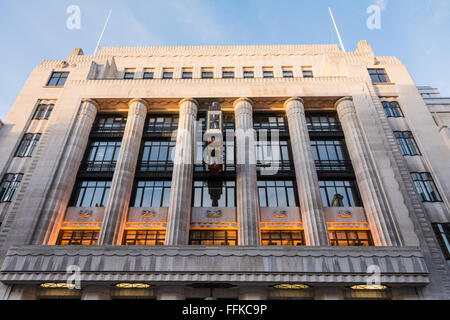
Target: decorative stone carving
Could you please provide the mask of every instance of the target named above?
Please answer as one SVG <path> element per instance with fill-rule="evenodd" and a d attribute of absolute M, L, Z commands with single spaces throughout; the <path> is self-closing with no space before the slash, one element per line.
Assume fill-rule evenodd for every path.
<path fill-rule="evenodd" d="M 92 216 L 93 212 L 93 210 L 85 209 L 83 209 L 79 211 L 79 217 L 82 218 L 90 218 Z"/>
<path fill-rule="evenodd" d="M 222 217 L 223 213 L 222 210 L 218 209 L 216 210 L 212 209 L 214 210 L 207 210 L 206 212 L 206 216 L 209 218 L 218 218 Z"/>
<path fill-rule="evenodd" d="M 150 218 L 155 217 L 156 213 L 154 210 L 142 210 L 142 213 L 141 214 L 143 218 Z"/>
<path fill-rule="evenodd" d="M 288 213 L 287 212 L 286 210 L 275 210 L 273 213 L 274 217 L 277 218 L 286 218 Z"/>
<path fill-rule="evenodd" d="M 339 210 L 338 213 L 339 217 L 344 218 L 352 218 L 352 216 L 353 216 L 351 211 L 347 210 Z"/>

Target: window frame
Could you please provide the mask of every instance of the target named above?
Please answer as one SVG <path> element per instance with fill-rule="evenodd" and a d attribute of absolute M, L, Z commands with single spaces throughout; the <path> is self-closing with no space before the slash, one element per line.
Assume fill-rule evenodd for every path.
<path fill-rule="evenodd" d="M 85 246 L 90 245 L 95 245 L 97 244 L 100 231 L 100 229 L 61 229 L 58 235 L 56 245 L 64 246 L 75 245 L 81 245 Z M 70 232 L 71 232 L 70 237 L 70 239 L 66 239 L 70 242 L 66 244 L 62 244 L 64 234 Z M 81 233 L 81 236 L 79 240 L 75 238 L 74 240 L 74 235 L 78 234 L 76 233 Z M 87 241 L 90 243 L 88 244 L 82 244 L 83 241 Z M 83 236 L 90 234 L 91 234 L 91 236 L 86 238 Z M 78 241 L 81 243 L 71 243 L 74 241 Z"/>
<path fill-rule="evenodd" d="M 65 84 L 69 76 L 70 72 L 58 71 L 53 71 L 52 74 L 51 74 L 46 86 L 49 87 L 64 87 Z M 56 78 L 56 82 L 54 83 L 51 82 L 55 80 Z"/>
<path fill-rule="evenodd" d="M 429 172 L 411 172 L 410 174 L 417 192 L 419 197 L 422 202 L 443 202 L 443 200 L 433 178 Z M 423 190 L 425 192 L 419 192 Z"/>
<path fill-rule="evenodd" d="M 300 207 L 300 203 L 298 197 L 296 182 L 294 179 L 283 179 L 281 178 L 276 180 L 272 179 L 258 179 L 257 183 L 258 203 L 261 208 L 289 207 Z M 284 201 L 280 200 L 280 196 L 283 196 Z M 262 194 L 265 197 L 261 197 Z M 275 190 L 268 190 L 273 189 Z"/>
<path fill-rule="evenodd" d="M 344 196 L 343 201 L 344 207 L 362 207 L 362 202 L 357 183 L 356 179 L 335 179 L 332 178 L 328 179 L 319 179 L 319 187 L 321 194 L 322 201 L 323 207 L 332 207 L 334 197 L 336 194 L 340 194 Z M 330 194 L 327 190 L 334 187 L 334 194 L 330 199 Z M 345 194 L 338 193 L 338 188 L 344 188 Z M 343 185 L 338 185 L 336 184 L 343 181 Z M 333 185 L 327 185 L 327 181 L 329 184 L 333 183 Z M 348 183 L 348 185 L 345 184 Z M 351 197 L 348 196 L 351 195 Z"/>
<path fill-rule="evenodd" d="M 13 201 L 14 196 L 16 193 L 19 187 L 24 175 L 23 173 L 5 173 L 0 183 L 0 203 L 9 203 Z"/>
<path fill-rule="evenodd" d="M 400 118 L 404 117 L 404 115 L 398 102 L 396 101 L 382 101 L 383 108 L 386 116 L 388 118 Z"/>
<path fill-rule="evenodd" d="M 191 229 L 189 233 L 189 245 L 215 246 L 238 246 L 238 230 L 222 229 Z M 197 233 L 200 235 L 212 235 L 212 237 L 204 237 L 200 236 L 199 238 L 193 238 L 193 234 Z M 224 239 L 217 239 L 216 234 L 219 232 L 224 232 Z M 206 241 L 212 241 L 212 244 L 206 244 L 201 242 Z M 218 244 L 213 243 L 215 242 L 219 242 L 224 241 L 225 242 Z M 192 243 L 197 241 L 201 243 L 194 243 Z M 230 242 L 234 242 L 234 244 L 230 244 Z"/>
<path fill-rule="evenodd" d="M 373 84 L 380 84 L 391 83 L 390 79 L 385 68 L 367 68 L 369 75 Z"/>
<path fill-rule="evenodd" d="M 143 208 L 147 208 L 151 207 L 158 208 L 167 208 L 169 205 L 171 189 L 171 180 L 165 179 L 158 180 L 141 178 L 137 178 L 134 183 L 132 195 L 130 203 L 130 207 Z M 149 206 L 143 204 L 147 204 L 146 197 L 150 194 Z M 155 189 L 160 189 L 159 192 L 155 193 Z M 157 198 L 154 197 L 158 194 Z"/>
<path fill-rule="evenodd" d="M 411 131 L 393 131 L 395 137 L 399 148 L 402 154 L 402 156 L 414 156 L 421 155 L 421 153 L 416 142 L 414 137 Z"/>
<path fill-rule="evenodd" d="M 99 180 L 87 179 L 79 179 L 76 183 L 72 193 L 70 204 L 71 207 L 77 207 L 81 208 L 84 207 L 88 208 L 99 207 L 105 207 L 108 199 L 109 193 L 111 188 L 112 180 L 98 179 Z M 99 205 L 92 206 L 95 199 L 95 196 L 98 190 L 101 190 L 100 202 Z M 93 189 L 93 191 L 89 191 L 90 195 L 89 205 L 84 206 L 85 200 L 87 193 L 88 189 Z M 89 186 L 89 183 L 95 183 L 95 186 Z M 105 185 L 98 185 L 103 183 Z M 83 185 L 85 183 L 88 185 Z"/>
<path fill-rule="evenodd" d="M 330 246 L 374 246 L 373 238 L 369 229 L 328 229 L 329 234 Z M 360 238 L 360 234 L 364 233 L 368 236 L 364 238 Z M 357 236 L 354 238 L 349 237 L 350 233 L 353 233 Z M 339 242 L 346 242 L 348 245 L 340 245 Z M 341 234 L 341 238 L 338 235 L 339 232 Z M 367 245 L 361 244 L 367 242 Z M 350 243 L 354 242 L 354 244 Z"/>
<path fill-rule="evenodd" d="M 39 104 L 37 107 L 33 116 L 33 120 L 48 120 L 53 110 L 54 106 L 54 104 Z"/>
<path fill-rule="evenodd" d="M 15 156 L 16 157 L 24 158 L 28 157 L 32 157 L 32 155 L 40 139 L 41 135 L 40 133 L 25 133 L 16 151 Z M 30 139 L 26 138 L 30 137 Z"/>
<path fill-rule="evenodd" d="M 212 200 L 209 195 L 208 192 L 210 188 L 208 186 L 208 179 L 195 179 L 193 183 L 192 192 L 192 208 L 208 208 L 212 207 Z M 236 195 L 237 197 L 236 188 L 236 184 L 235 180 L 228 179 L 230 180 L 222 180 L 222 197 L 225 205 L 223 206 L 220 205 L 220 198 L 219 201 L 219 205 L 216 207 L 225 207 L 236 208 Z M 205 205 L 209 203 L 204 201 L 210 201 L 211 205 Z M 206 194 L 209 198 L 209 200 L 205 199 Z M 200 199 L 198 199 L 198 189 L 199 191 Z M 232 195 L 231 198 L 230 191 Z"/>
<path fill-rule="evenodd" d="M 166 234 L 166 230 L 160 229 L 125 229 L 122 240 L 122 245 L 131 246 L 129 245 L 138 246 L 155 246 L 164 245 L 165 241 Z M 130 239 L 126 237 L 133 232 L 135 232 L 135 238 Z M 144 244 L 136 244 L 140 241 L 144 241 Z M 144 236 L 143 238 L 139 238 L 139 235 Z M 147 243 L 149 242 L 155 242 L 153 243 Z"/>
<path fill-rule="evenodd" d="M 434 231 L 443 254 L 446 260 L 450 260 L 450 223 L 432 223 L 432 227 Z"/>
<path fill-rule="evenodd" d="M 306 245 L 305 241 L 304 230 L 302 229 L 297 230 L 289 229 L 261 229 L 261 245 L 264 246 L 302 246 Z M 289 239 L 285 239 L 282 234 L 287 234 Z M 294 233 L 298 233 L 298 237 L 294 237 Z M 288 242 L 287 244 L 283 244 L 283 242 Z"/>

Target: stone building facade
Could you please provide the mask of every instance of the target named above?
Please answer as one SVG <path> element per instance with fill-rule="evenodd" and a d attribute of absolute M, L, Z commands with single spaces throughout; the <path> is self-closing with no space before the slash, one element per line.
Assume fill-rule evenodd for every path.
<path fill-rule="evenodd" d="M 405 66 L 395 57 L 377 57 L 367 42 L 361 41 L 354 52 L 344 53 L 334 45 L 170 47 L 106 47 L 93 57 L 76 48 L 65 60 L 44 61 L 33 71 L 0 130 L 0 263 L 0 299 L 222 299 L 450 299 L 449 238 L 450 154 L 447 125 L 434 120 L 447 119 L 444 111 L 429 110 Z"/>

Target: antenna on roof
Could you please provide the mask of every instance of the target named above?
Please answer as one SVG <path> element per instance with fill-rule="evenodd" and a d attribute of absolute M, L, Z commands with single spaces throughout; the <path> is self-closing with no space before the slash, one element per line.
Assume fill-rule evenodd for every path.
<path fill-rule="evenodd" d="M 344 46 L 338 29 L 331 9 L 329 6 L 329 12 L 333 23 L 339 40 L 342 51 L 345 53 L 346 51 Z"/>
<path fill-rule="evenodd" d="M 111 8 L 108 15 L 104 26 L 98 41 L 94 52 L 94 56 L 96 55 L 100 45 L 101 41 L 103 37 L 103 35 L 108 24 L 112 11 L 112 9 Z"/>

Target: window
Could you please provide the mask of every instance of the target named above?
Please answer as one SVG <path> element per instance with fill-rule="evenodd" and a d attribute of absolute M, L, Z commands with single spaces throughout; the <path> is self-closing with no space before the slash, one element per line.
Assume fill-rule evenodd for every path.
<path fill-rule="evenodd" d="M 279 180 L 275 181 L 267 180 L 261 180 L 257 182 L 258 186 L 259 201 L 260 207 L 299 207 L 298 202 L 296 194 L 296 189 L 294 186 L 294 181 L 290 180 Z"/>
<path fill-rule="evenodd" d="M 253 68 L 249 67 L 244 67 L 243 72 L 243 77 L 246 78 L 254 78 L 254 72 Z"/>
<path fill-rule="evenodd" d="M 303 68 L 302 66 L 302 74 L 304 78 L 311 78 L 315 77 L 313 75 L 312 67 L 308 66 L 304 66 Z"/>
<path fill-rule="evenodd" d="M 193 69 L 191 68 L 183 68 L 182 74 L 182 78 L 185 79 L 192 79 L 193 77 Z"/>
<path fill-rule="evenodd" d="M 47 84 L 47 86 L 52 87 L 62 87 L 64 86 L 69 74 L 69 72 L 53 72 Z"/>
<path fill-rule="evenodd" d="M 124 75 L 124 79 L 134 79 L 135 73 L 135 69 L 125 69 Z"/>
<path fill-rule="evenodd" d="M 40 138 L 41 134 L 36 134 L 29 133 L 25 134 L 18 148 L 15 156 L 18 157 L 31 157 L 36 146 Z"/>
<path fill-rule="evenodd" d="M 88 171 L 114 171 L 119 153 L 120 149 L 121 143 L 120 141 L 92 141 L 88 149 L 86 162 L 84 164 L 84 169 Z"/>
<path fill-rule="evenodd" d="M 256 160 L 258 169 L 265 168 L 276 168 L 283 171 L 290 170 L 294 169 L 293 163 L 290 156 L 290 148 L 289 144 L 287 140 L 281 140 L 273 141 L 268 137 L 266 142 L 260 139 L 256 142 Z"/>
<path fill-rule="evenodd" d="M 360 206 L 360 199 L 359 194 L 357 188 L 356 181 L 352 180 L 319 180 L 319 184 L 324 208 L 325 207 L 355 207 Z"/>
<path fill-rule="evenodd" d="M 331 246 L 374 246 L 373 241 L 369 230 L 330 230 L 329 233 L 330 242 Z"/>
<path fill-rule="evenodd" d="M 95 123 L 93 127 L 93 132 L 98 133 L 123 133 L 126 127 L 127 117 L 122 115 L 99 115 L 97 118 Z"/>
<path fill-rule="evenodd" d="M 293 74 L 292 67 L 283 67 L 282 69 L 283 77 L 286 78 L 293 78 Z"/>
<path fill-rule="evenodd" d="M 237 243 L 237 231 L 233 230 L 191 230 L 190 233 L 189 245 L 220 245 L 235 246 Z"/>
<path fill-rule="evenodd" d="M 304 234 L 303 230 L 261 230 L 261 234 L 262 244 L 264 246 L 272 245 L 277 246 L 299 246 L 304 245 Z"/>
<path fill-rule="evenodd" d="M 135 195 L 133 203 L 133 207 L 168 207 L 169 203 L 171 187 L 171 181 L 137 181 L 135 188 L 136 188 Z"/>
<path fill-rule="evenodd" d="M 163 71 L 163 79 L 172 79 L 173 77 L 173 69 L 164 68 Z"/>
<path fill-rule="evenodd" d="M 319 171 L 336 171 L 343 170 L 343 171 L 351 169 L 351 163 L 348 156 L 344 140 L 315 140 L 311 139 L 311 144 L 313 155 L 315 161 L 316 169 Z"/>
<path fill-rule="evenodd" d="M 369 68 L 368 71 L 371 79 L 373 83 L 389 83 L 390 81 L 386 72 L 384 68 Z"/>
<path fill-rule="evenodd" d="M 145 131 L 147 133 L 155 133 L 172 132 L 178 129 L 178 117 L 176 116 L 156 116 L 152 115 L 147 118 L 147 121 Z"/>
<path fill-rule="evenodd" d="M 146 68 L 145 70 L 144 68 L 143 79 L 154 79 L 154 69 L 150 69 Z"/>
<path fill-rule="evenodd" d="M 212 68 L 202 68 L 202 73 L 201 75 L 203 79 L 210 79 L 214 77 L 214 73 Z"/>
<path fill-rule="evenodd" d="M 416 173 L 418 172 L 412 172 L 411 175 L 417 191 L 422 202 L 441 202 L 442 200 L 435 184 L 429 172 Z"/>
<path fill-rule="evenodd" d="M 209 181 L 194 181 L 193 194 L 193 207 L 235 207 L 235 198 L 236 192 L 235 181 L 229 181 L 211 180 Z"/>
<path fill-rule="evenodd" d="M 123 245 L 164 245 L 165 237 L 165 230 L 126 230 L 123 239 Z"/>
<path fill-rule="evenodd" d="M 176 141 L 143 141 L 143 148 L 141 160 L 139 167 L 141 171 L 172 171 L 173 167 L 173 161 L 172 157 L 174 148 L 175 150 Z"/>
<path fill-rule="evenodd" d="M 96 245 L 98 240 L 99 230 L 70 230 L 62 229 L 58 237 L 57 245 Z"/>
<path fill-rule="evenodd" d="M 417 146 L 413 136 L 411 132 L 409 131 L 394 131 L 394 135 L 397 141 L 399 147 L 402 153 L 403 156 L 408 155 L 412 156 L 416 155 L 420 155 L 420 153 Z"/>
<path fill-rule="evenodd" d="M 263 77 L 266 78 L 272 78 L 274 77 L 273 70 L 273 69 L 268 67 L 264 67 L 263 70 Z"/>
<path fill-rule="evenodd" d="M 35 113 L 33 119 L 38 120 L 48 120 L 50 116 L 54 106 L 53 104 L 40 104 L 37 108 Z"/>
<path fill-rule="evenodd" d="M 104 207 L 106 204 L 109 192 L 111 185 L 111 181 L 100 181 L 79 181 L 76 186 L 74 191 L 74 195 L 71 202 L 71 206 L 78 207 Z"/>
<path fill-rule="evenodd" d="M 435 231 L 438 241 L 441 247 L 441 248 L 446 260 L 450 260 L 450 223 L 432 223 L 433 230 Z"/>
<path fill-rule="evenodd" d="M 341 131 L 341 127 L 338 119 L 335 114 L 310 114 L 306 116 L 306 120 L 307 126 L 309 131 L 316 132 L 326 132 Z"/>
<path fill-rule="evenodd" d="M 281 132 L 286 132 L 288 131 L 288 127 L 287 122 L 284 116 L 280 115 L 272 114 L 255 114 L 253 120 L 253 126 L 255 130 L 265 129 L 268 130 L 279 130 L 281 134 Z"/>
<path fill-rule="evenodd" d="M 384 101 L 382 103 L 384 110 L 385 113 L 387 117 L 403 117 L 403 114 L 398 103 L 399 102 L 394 101 L 390 102 Z"/>
<path fill-rule="evenodd" d="M 222 77 L 225 78 L 235 78 L 235 76 L 234 69 L 232 68 L 224 68 L 222 71 Z"/>
<path fill-rule="evenodd" d="M 14 196 L 14 195 L 18 188 L 23 176 L 23 174 L 18 173 L 20 174 L 6 173 L 1 183 L 0 188 L 0 202 L 11 202 Z"/>

